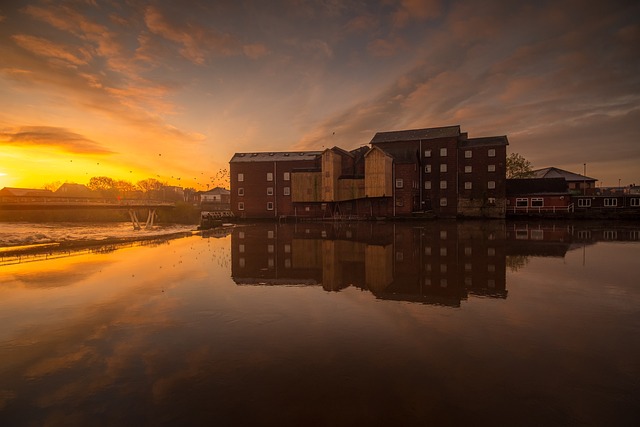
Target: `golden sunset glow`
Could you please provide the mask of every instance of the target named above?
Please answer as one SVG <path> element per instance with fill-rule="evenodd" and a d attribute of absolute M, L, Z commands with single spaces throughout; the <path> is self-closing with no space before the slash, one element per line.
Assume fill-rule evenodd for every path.
<path fill-rule="evenodd" d="M 578 172 L 588 163 L 588 173 L 605 185 L 640 183 L 639 148 L 640 96 L 637 89 L 638 47 L 640 40 L 637 3 L 618 1 L 585 5 L 571 0 L 533 4 L 428 0 L 351 3 L 329 2 L 190 2 L 188 7 L 172 2 L 104 2 L 31 0 L 0 5 L 0 185 L 39 188 L 52 181 L 86 183 L 91 176 L 106 176 L 132 182 L 152 177 L 172 185 L 202 189 L 214 184 L 216 172 L 226 168 L 234 152 L 322 149 L 338 145 L 349 150 L 367 144 L 375 132 L 461 124 L 478 136 L 508 134 L 511 150 L 523 154 L 537 168 L 554 166 Z"/>

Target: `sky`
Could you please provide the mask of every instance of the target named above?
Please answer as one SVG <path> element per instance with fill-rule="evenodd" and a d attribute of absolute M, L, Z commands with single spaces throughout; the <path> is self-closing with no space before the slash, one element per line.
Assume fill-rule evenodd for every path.
<path fill-rule="evenodd" d="M 640 2 L 611 0 L 495 1 L 395 0 L 369 1 L 313 0 L 225 1 L 8 0 L 0 3 L 0 186 L 41 188 L 52 182 L 87 183 L 93 175 L 131 181 L 154 177 L 170 185 L 203 189 L 219 184 L 234 152 L 318 150 L 335 146 L 350 150 L 368 144 L 376 132 L 455 125 L 473 137 L 508 135 L 509 151 L 522 154 L 537 168 L 557 166 L 586 175 L 599 179 L 602 186 L 640 184 Z"/>

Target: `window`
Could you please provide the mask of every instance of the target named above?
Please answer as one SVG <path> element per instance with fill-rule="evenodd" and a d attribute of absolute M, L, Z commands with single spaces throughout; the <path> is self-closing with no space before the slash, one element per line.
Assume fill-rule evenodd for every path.
<path fill-rule="evenodd" d="M 464 168 L 464 172 L 467 173 L 472 173 L 472 166 L 465 166 Z"/>
<path fill-rule="evenodd" d="M 630 206 L 640 206 L 640 198 L 631 198 L 630 201 Z"/>
<path fill-rule="evenodd" d="M 489 164 L 487 168 L 488 172 L 495 172 L 496 168 L 495 170 L 495 165 L 493 164 Z"/>
<path fill-rule="evenodd" d="M 273 174 L 272 172 L 268 172 L 266 175 L 266 180 L 269 181 L 273 181 Z"/>
<path fill-rule="evenodd" d="M 464 254 L 467 256 L 473 255 L 472 254 L 472 247 L 468 246 L 465 246 L 464 250 Z"/>
<path fill-rule="evenodd" d="M 493 206 L 495 206 L 496 202 L 496 198 L 492 197 L 489 197 L 487 200 L 487 204 Z"/>
<path fill-rule="evenodd" d="M 403 188 L 403 179 L 396 179 L 396 188 Z"/>
<path fill-rule="evenodd" d="M 441 181 L 440 182 L 440 189 L 447 189 L 447 181 L 443 181 L 445 180 Z"/>
<path fill-rule="evenodd" d="M 495 189 L 496 186 L 495 181 L 488 181 L 488 189 Z"/>
<path fill-rule="evenodd" d="M 447 155 L 447 148 L 441 148 L 440 151 L 440 156 L 442 157 L 446 157 Z"/>
<path fill-rule="evenodd" d="M 244 244 L 240 244 L 238 247 L 238 249 L 240 253 L 244 253 L 245 251 L 245 246 Z"/>
<path fill-rule="evenodd" d="M 531 230 L 530 233 L 531 240 L 544 240 L 544 230 L 538 229 L 534 230 Z"/>
<path fill-rule="evenodd" d="M 244 188 L 238 188 L 238 193 L 237 191 L 238 196 L 244 196 Z"/>
<path fill-rule="evenodd" d="M 267 205 L 267 210 L 272 210 L 274 209 L 274 205 L 273 202 L 268 202 Z"/>
<path fill-rule="evenodd" d="M 534 207 L 543 207 L 544 205 L 544 199 L 542 198 L 532 198 L 531 201 L 531 206 Z"/>
<path fill-rule="evenodd" d="M 284 172 L 283 176 L 283 180 L 285 181 L 289 181 L 290 179 L 290 173 L 288 172 Z"/>
<path fill-rule="evenodd" d="M 589 198 L 581 198 L 579 199 L 578 200 L 578 207 L 590 207 L 591 205 L 591 199 Z"/>
<path fill-rule="evenodd" d="M 447 172 L 447 164 L 445 163 L 441 164 L 440 165 L 440 172 Z"/>
<path fill-rule="evenodd" d="M 440 201 L 440 206 L 443 207 L 447 206 L 447 198 L 441 198 Z"/>
<path fill-rule="evenodd" d="M 604 206 L 607 207 L 613 207 L 617 206 L 617 199 L 615 198 L 605 198 L 604 201 Z"/>
<path fill-rule="evenodd" d="M 487 248 L 487 255 L 490 256 L 495 256 L 495 248 Z"/>
<path fill-rule="evenodd" d="M 241 230 L 238 234 L 238 236 L 241 240 L 242 239 L 245 237 L 245 233 L 242 231 Z"/>
<path fill-rule="evenodd" d="M 472 264 L 470 263 L 465 263 L 464 266 L 464 270 L 467 271 L 472 271 Z"/>
<path fill-rule="evenodd" d="M 470 150 L 466 150 L 465 153 L 465 158 L 472 158 L 472 151 Z"/>
<path fill-rule="evenodd" d="M 528 207 L 528 199 L 526 198 L 517 198 L 516 201 L 516 207 Z"/>
<path fill-rule="evenodd" d="M 268 245 L 267 246 L 267 252 L 270 253 L 274 253 L 275 249 L 274 245 L 270 244 Z"/>
<path fill-rule="evenodd" d="M 424 170 L 426 174 L 427 173 L 431 173 L 431 165 L 426 165 Z"/>
<path fill-rule="evenodd" d="M 242 210 L 240 211 L 244 210 L 244 202 L 239 202 L 238 205 L 238 210 Z"/>
<path fill-rule="evenodd" d="M 447 248 L 440 248 L 440 256 L 442 257 L 447 256 Z"/>
<path fill-rule="evenodd" d="M 244 181 L 244 174 L 242 173 L 238 173 L 238 181 L 240 182 Z"/>
<path fill-rule="evenodd" d="M 472 189 L 472 182 L 468 181 L 464 183 L 464 187 L 467 191 L 468 190 Z"/>
<path fill-rule="evenodd" d="M 273 187 L 267 187 L 267 195 L 271 195 L 270 196 L 274 194 L 273 191 Z"/>
<path fill-rule="evenodd" d="M 290 195 L 290 187 L 284 187 L 283 190 L 283 194 L 286 196 Z"/>
<path fill-rule="evenodd" d="M 495 149 L 489 149 L 488 152 L 488 157 L 495 157 L 496 154 Z"/>
<path fill-rule="evenodd" d="M 432 151 L 430 150 L 425 150 L 424 153 L 424 157 L 431 157 L 432 153 L 431 155 Z"/>
<path fill-rule="evenodd" d="M 424 187 L 426 190 L 430 190 L 432 187 L 431 181 L 425 181 L 424 186 Z"/>
<path fill-rule="evenodd" d="M 268 230 L 267 233 L 267 238 L 272 239 L 274 238 L 274 231 L 272 230 Z"/>

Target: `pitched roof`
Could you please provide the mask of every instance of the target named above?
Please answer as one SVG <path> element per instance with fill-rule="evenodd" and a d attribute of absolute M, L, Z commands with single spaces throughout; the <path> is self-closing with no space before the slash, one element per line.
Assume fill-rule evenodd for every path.
<path fill-rule="evenodd" d="M 245 153 L 235 153 L 229 163 L 252 162 L 281 161 L 313 160 L 318 156 L 322 154 L 322 151 L 301 151 L 297 152 L 267 152 Z"/>
<path fill-rule="evenodd" d="M 537 195 L 568 194 L 567 181 L 563 178 L 555 177 L 557 178 L 530 178 L 508 179 L 506 181 L 506 195 L 509 196 L 528 195 L 535 194 Z"/>
<path fill-rule="evenodd" d="M 459 125 L 452 126 L 429 128 L 397 131 L 381 132 L 376 133 L 370 142 L 372 144 L 385 142 L 408 141 L 423 140 L 452 137 L 457 137 L 461 135 Z"/>
<path fill-rule="evenodd" d="M 210 195 L 225 195 L 230 194 L 230 190 L 220 187 L 216 187 L 212 189 L 204 192 L 201 192 L 201 194 Z"/>
<path fill-rule="evenodd" d="M 503 135 L 504 136 L 496 136 L 475 138 L 471 138 L 460 141 L 460 148 L 470 148 L 482 146 L 496 146 L 509 145 L 508 141 L 507 136 Z"/>
<path fill-rule="evenodd" d="M 532 171 L 534 178 L 563 178 L 567 181 L 597 181 L 597 179 L 578 174 L 554 167 L 549 167 L 547 168 L 539 169 Z"/>
<path fill-rule="evenodd" d="M 54 194 L 51 190 L 43 189 L 19 188 L 9 187 L 4 187 L 0 192 L 0 194 L 10 196 L 49 196 Z"/>

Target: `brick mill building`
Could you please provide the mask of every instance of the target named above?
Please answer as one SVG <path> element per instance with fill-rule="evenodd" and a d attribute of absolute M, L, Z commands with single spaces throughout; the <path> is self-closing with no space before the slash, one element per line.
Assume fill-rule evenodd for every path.
<path fill-rule="evenodd" d="M 419 216 L 430 212 L 439 217 L 504 217 L 506 207 L 505 188 L 507 136 L 470 138 L 456 126 L 376 133 L 368 146 L 349 151 L 334 147 L 323 151 L 236 153 L 230 161 L 231 208 L 236 216 L 242 218 L 281 218 L 285 217 L 330 218 L 352 217 L 363 218 L 389 218 Z"/>

